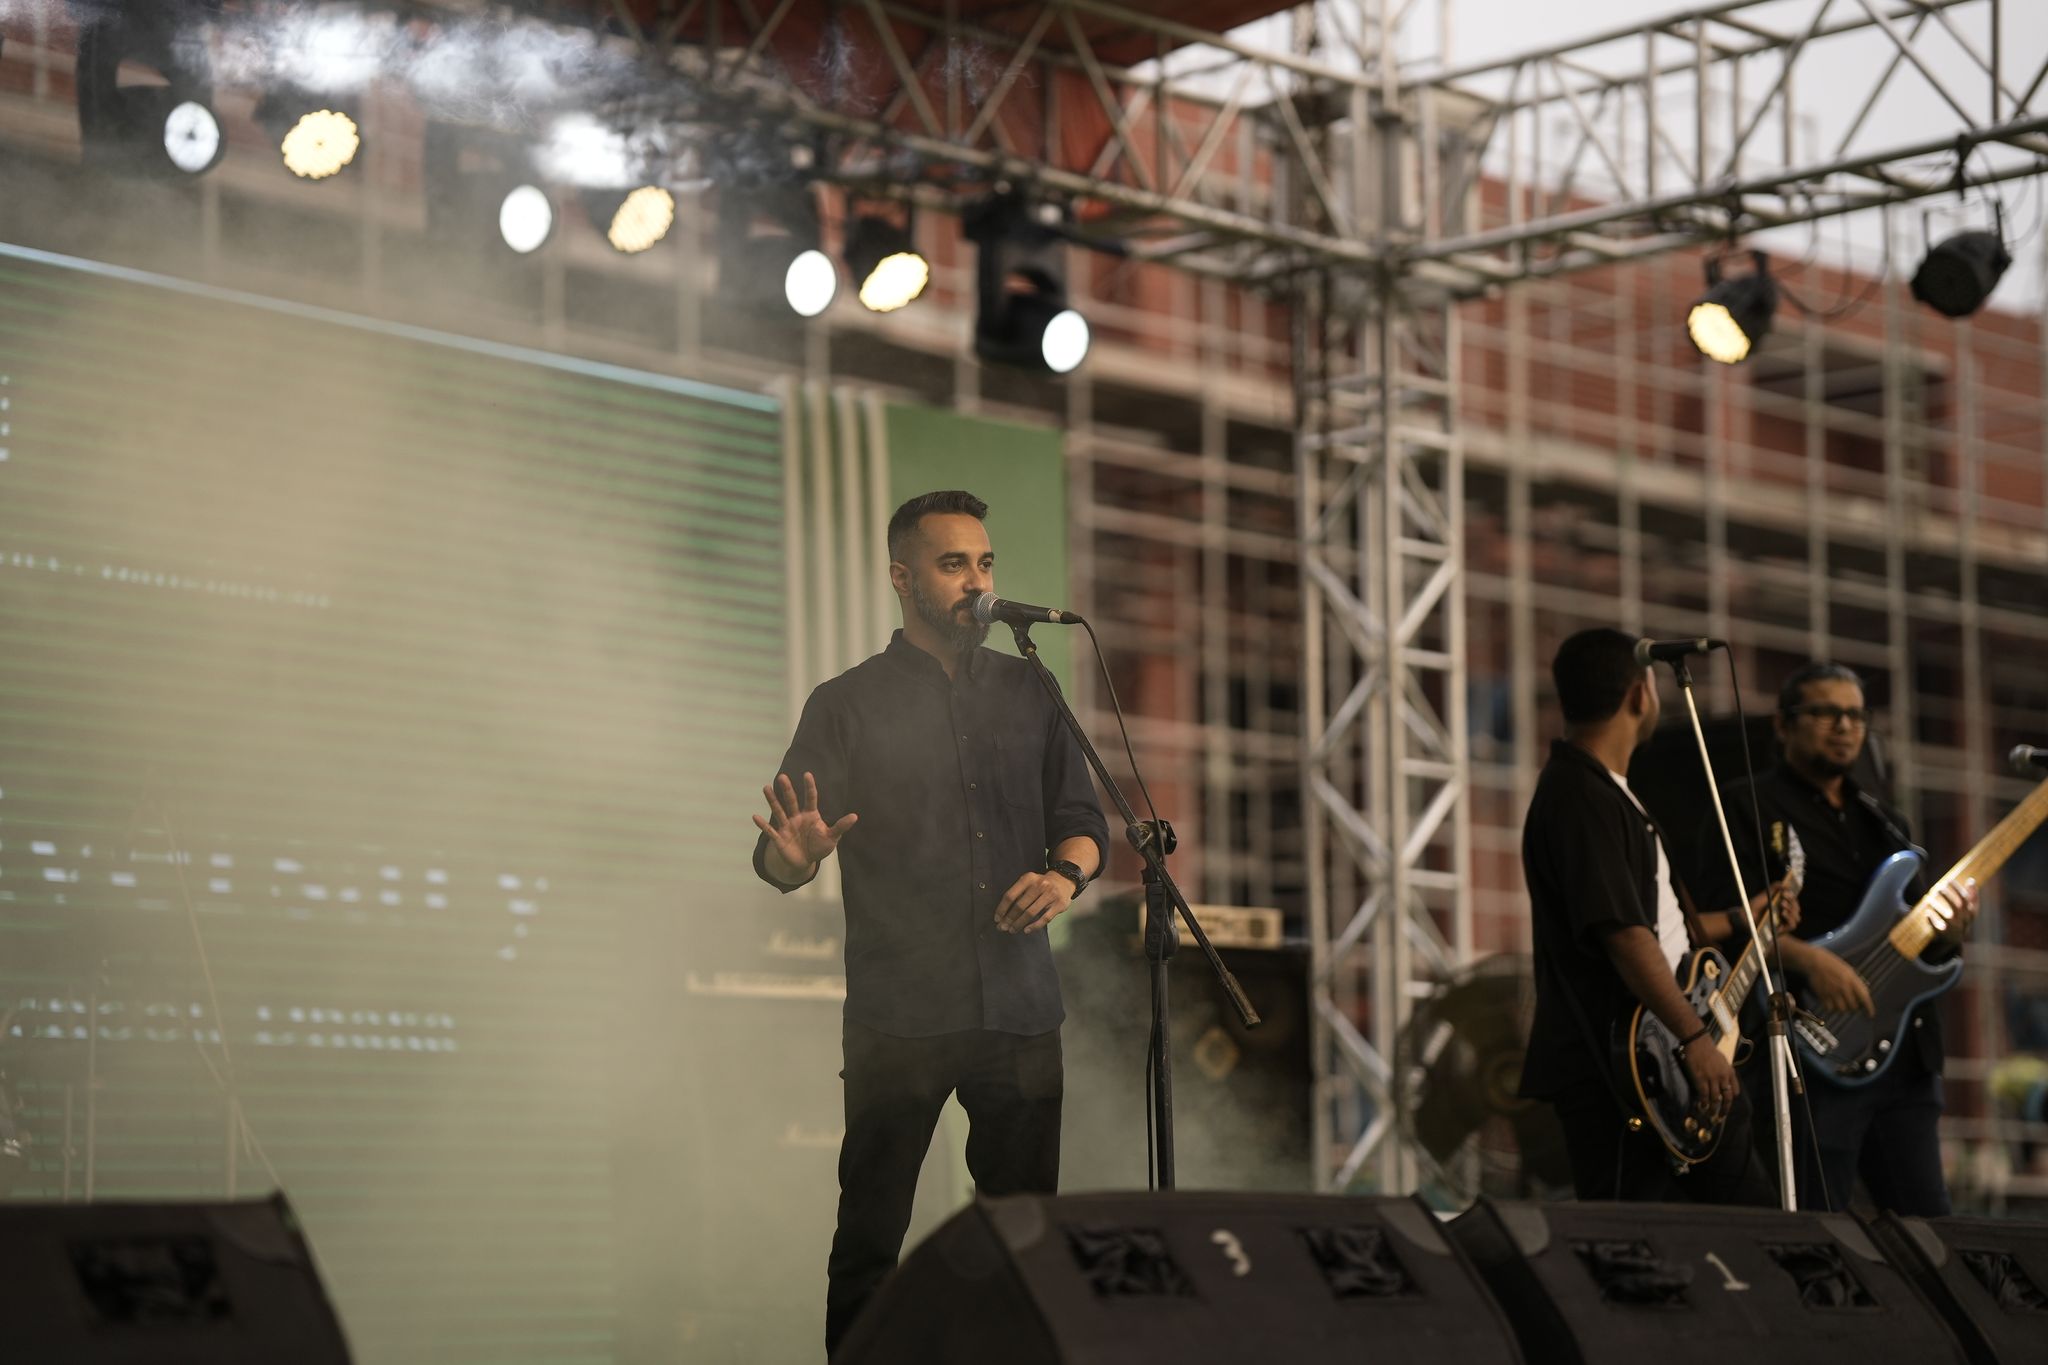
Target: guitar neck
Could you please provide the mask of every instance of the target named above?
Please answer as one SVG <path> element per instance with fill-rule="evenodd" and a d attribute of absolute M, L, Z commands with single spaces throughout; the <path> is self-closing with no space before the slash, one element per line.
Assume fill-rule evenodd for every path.
<path fill-rule="evenodd" d="M 1890 932 L 1889 941 L 1905 958 L 1916 959 L 1932 944 L 1948 911 L 1939 898 L 1942 891 L 1966 880 L 1974 880 L 1980 887 L 1996 874 L 2013 852 L 2048 818 L 2048 781 L 2043 782 L 2006 816 L 1968 854 L 1955 864 Z"/>
<path fill-rule="evenodd" d="M 1726 999 L 1736 1010 L 1746 1000 L 1757 979 L 1765 953 L 1769 952 L 1774 941 L 1776 929 L 1775 916 L 1767 911 L 1757 917 L 1758 940 L 1747 945 L 1732 968 L 1721 990 L 1715 994 L 1718 999 Z"/>

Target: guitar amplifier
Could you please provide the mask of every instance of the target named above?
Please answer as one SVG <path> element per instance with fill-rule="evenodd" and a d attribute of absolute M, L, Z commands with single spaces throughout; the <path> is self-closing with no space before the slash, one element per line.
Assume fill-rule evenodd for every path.
<path fill-rule="evenodd" d="M 1724 1365 L 1731 1360 L 1855 1361 L 1860 1365 L 1921 1365 L 1965 1359 L 1960 1342 L 1907 1276 L 1851 1216 L 1689 1205 L 1579 1203 L 1542 1206 L 1482 1200 L 1449 1225 L 1450 1236 L 1472 1260 L 1515 1326 L 1524 1355 L 1532 1360 L 1600 1365 Z"/>
<path fill-rule="evenodd" d="M 1203 954 L 1185 939 L 1169 967 L 1169 1015 L 1172 1038 L 1177 1183 L 1184 1189 L 1307 1191 L 1313 1186 L 1310 1171 L 1312 1062 L 1307 948 L 1276 939 L 1267 948 L 1218 948 L 1264 1021 L 1255 1029 L 1244 1029 Z M 1061 1033 L 1066 1071 L 1061 1182 L 1063 1189 L 1132 1189 L 1146 1186 L 1146 1080 L 1150 1017 L 1149 970 L 1135 920 L 1119 905 L 1107 905 L 1075 921 L 1067 943 L 1056 956 L 1068 1018 Z"/>

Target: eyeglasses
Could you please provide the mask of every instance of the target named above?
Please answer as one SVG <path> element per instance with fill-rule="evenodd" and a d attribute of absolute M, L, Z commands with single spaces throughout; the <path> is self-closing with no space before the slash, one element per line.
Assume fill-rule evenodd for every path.
<path fill-rule="evenodd" d="M 1867 728 L 1875 713 L 1869 708 L 1844 708 L 1828 704 L 1817 703 L 1786 708 L 1785 714 L 1819 721 L 1824 728 L 1837 728 L 1846 724 L 1849 728 L 1858 729 Z"/>

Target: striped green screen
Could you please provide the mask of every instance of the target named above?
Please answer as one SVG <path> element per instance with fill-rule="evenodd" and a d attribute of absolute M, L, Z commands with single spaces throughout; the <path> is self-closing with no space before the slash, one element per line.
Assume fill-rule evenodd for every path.
<path fill-rule="evenodd" d="M 34 1145 L 14 1198 L 159 1198 L 261 1193 L 278 1176 L 300 1212 L 361 1361 L 611 1360 L 618 1355 L 615 1119 L 630 1107 L 649 971 L 631 945 L 717 880 L 739 877 L 762 764 L 784 741 L 779 416 L 758 397 L 224 296 L 8 249 L 0 252 L 0 1014 L 0 1058 Z"/>

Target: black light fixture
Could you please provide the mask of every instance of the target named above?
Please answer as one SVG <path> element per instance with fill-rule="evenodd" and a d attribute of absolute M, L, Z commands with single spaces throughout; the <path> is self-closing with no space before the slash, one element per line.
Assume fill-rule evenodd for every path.
<path fill-rule="evenodd" d="M 819 218 L 812 192 L 803 185 L 785 185 L 759 189 L 736 189 L 723 195 L 718 222 L 720 283 L 723 293 L 751 305 L 779 311 L 785 308 L 803 319 L 821 315 L 837 295 L 839 279 L 836 264 L 822 249 Z"/>
<path fill-rule="evenodd" d="M 931 265 L 914 244 L 914 213 L 907 204 L 893 210 L 883 207 L 856 212 L 848 228 L 844 257 L 861 303 L 872 312 L 891 312 L 905 306 L 922 295 L 930 281 Z"/>
<path fill-rule="evenodd" d="M 1949 318 L 1961 318 L 1974 313 L 1984 304 L 2013 260 L 2000 231 L 1975 230 L 1958 233 L 1930 248 L 1910 283 L 1913 297 Z"/>
<path fill-rule="evenodd" d="M 125 171 L 173 175 L 198 175 L 218 164 L 226 146 L 214 107 L 209 58 L 200 13 L 192 4 L 124 1 L 94 12 L 81 24 L 77 41 L 75 87 L 83 154 L 87 160 Z M 119 78 L 123 65 L 153 70 L 163 83 L 121 85 Z"/>
<path fill-rule="evenodd" d="M 1708 358 L 1724 364 L 1735 364 L 1747 359 L 1770 332 L 1779 297 L 1778 286 L 1769 273 L 1768 255 L 1760 251 L 1751 251 L 1752 273 L 1724 280 L 1722 273 L 1723 257 L 1710 258 L 1706 264 L 1707 293 L 1688 310 L 1687 331 L 1693 345 Z"/>
<path fill-rule="evenodd" d="M 977 244 L 978 308 L 975 329 L 975 355 L 984 361 L 1057 374 L 1068 374 L 1084 361 L 1091 340 L 1087 321 L 1067 303 L 1064 217 L 1057 205 L 1034 203 L 1014 194 L 1000 193 L 970 208 L 963 218 L 966 235 Z"/>

